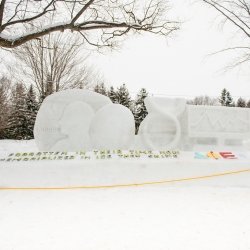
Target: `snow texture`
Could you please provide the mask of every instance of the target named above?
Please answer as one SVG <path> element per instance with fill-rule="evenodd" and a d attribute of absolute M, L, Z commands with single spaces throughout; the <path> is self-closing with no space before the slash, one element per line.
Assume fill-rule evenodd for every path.
<path fill-rule="evenodd" d="M 243 144 L 245 147 L 246 148 L 249 150 L 250 150 L 250 138 L 249 140 L 245 140 L 243 143 Z"/>
<path fill-rule="evenodd" d="M 53 151 L 66 151 L 70 149 L 72 151 L 84 150 L 88 150 L 91 148 L 91 144 L 89 136 L 89 130 L 91 122 L 95 114 L 91 106 L 83 102 L 74 102 L 66 106 L 66 107 L 60 120 L 59 121 L 59 125 L 61 133 L 65 135 L 65 139 L 60 140 L 56 142 L 51 149 Z"/>
<path fill-rule="evenodd" d="M 157 113 L 161 112 L 163 113 L 167 112 L 173 115 L 179 116 L 185 111 L 186 105 L 186 100 L 183 98 L 173 98 L 153 97 L 146 97 L 144 101 L 148 112 L 151 113 Z"/>
<path fill-rule="evenodd" d="M 142 122 L 139 129 L 139 134 L 142 136 L 143 142 L 147 148 L 152 149 L 177 148 L 180 146 L 181 132 L 181 125 L 178 119 L 184 112 L 186 108 L 186 100 L 181 98 L 177 98 L 173 99 L 169 98 L 151 97 L 146 97 L 144 101 L 148 112 L 147 116 Z"/>
<path fill-rule="evenodd" d="M 101 149 L 129 149 L 134 147 L 134 139 L 135 123 L 131 112 L 128 108 L 130 103 L 125 86 L 121 86 L 121 96 L 118 98 L 121 105 L 113 104 L 109 98 L 103 95 L 93 92 L 85 90 L 69 90 L 60 92 L 47 97 L 39 110 L 35 124 L 34 133 L 39 150 L 46 151 L 59 151 L 63 150 L 70 151 Z M 209 106 L 204 106 L 186 105 L 185 99 L 178 98 L 174 99 L 169 98 L 145 97 L 145 103 L 148 114 L 139 127 L 139 134 L 141 137 L 141 145 L 146 149 L 156 150 L 163 149 L 191 149 L 199 141 L 203 141 L 209 143 L 214 141 L 214 145 L 219 144 L 224 146 L 232 144 L 240 145 L 245 140 L 249 139 L 250 129 L 250 109 L 246 108 L 240 108 Z"/>
<path fill-rule="evenodd" d="M 90 130 L 90 134 L 92 145 L 94 149 L 128 149 L 134 142 L 135 133 L 135 129 L 134 118 L 130 110 L 122 105 L 118 104 L 110 104 L 105 106 L 97 112 L 91 124 Z"/>
<path fill-rule="evenodd" d="M 213 141 L 213 145 L 220 145 L 224 146 L 231 145 L 241 145 L 244 140 L 248 140 L 250 137 L 250 110 L 249 108 L 197 105 L 186 105 L 185 100 L 183 99 L 175 99 L 155 97 L 147 97 L 145 100 L 145 104 L 149 114 L 143 121 L 139 129 L 139 134 L 142 135 L 143 142 L 147 148 L 155 150 L 167 148 L 190 149 L 199 141 L 207 142 L 207 145 Z"/>
<path fill-rule="evenodd" d="M 37 115 L 34 131 L 35 140 L 40 151 L 74 151 L 112 148 L 126 149 L 130 147 L 133 142 L 135 130 L 133 116 L 129 109 L 121 105 L 113 104 L 109 98 L 103 95 L 91 91 L 75 89 L 73 90 L 67 90 L 56 93 L 49 96 L 45 99 Z"/>
<path fill-rule="evenodd" d="M 250 250 L 250 188 L 230 185 L 236 178 L 239 184 L 250 179 L 250 174 L 241 174 L 236 176 L 218 178 L 217 183 L 224 182 L 223 186 L 216 186 L 210 182 L 199 181 L 192 185 L 178 183 L 150 186 L 112 189 L 96 189 L 53 191 L 0 191 L 0 249 L 7 250 L 80 250 L 84 249 L 95 250 L 128 250 L 132 249 L 141 250 L 212 250 Z M 194 174 L 190 164 L 183 161 L 169 167 L 169 161 L 162 161 L 157 165 L 150 166 L 150 162 L 139 163 L 134 160 L 132 165 L 129 161 L 108 162 L 103 166 L 104 161 L 99 162 L 99 165 L 87 163 L 89 169 L 87 178 L 91 181 L 90 177 L 96 176 L 96 180 L 104 182 L 107 177 L 114 181 L 116 177 L 125 178 L 130 173 L 130 178 L 139 177 L 142 173 L 146 173 L 153 178 L 152 173 L 158 174 L 160 178 L 163 171 L 176 172 Z M 9 175 L 16 175 L 16 181 L 32 181 L 32 176 L 36 178 L 41 174 L 40 181 L 54 182 L 59 177 L 65 185 L 71 181 L 72 174 L 76 176 L 76 165 L 68 162 L 54 162 L 44 161 L 38 165 L 24 162 L 17 164 L 1 162 L 0 169 L 7 171 Z M 33 141 L 17 141 L 1 140 L 0 145 L 0 152 L 26 151 L 37 151 Z M 228 168 L 227 164 L 214 160 L 215 165 L 203 161 L 202 165 L 197 164 L 195 169 L 199 171 L 213 171 L 218 167 Z M 86 164 L 78 161 L 78 169 L 86 168 Z M 0 174 L 0 187 L 7 176 Z M 24 172 L 30 173 L 29 178 L 24 178 Z M 234 162 L 234 168 L 242 167 Z M 161 167 L 162 171 L 158 172 Z"/>
<path fill-rule="evenodd" d="M 46 187 L 59 186 L 103 185 L 109 185 L 129 183 L 138 183 L 191 177 L 209 175 L 216 173 L 248 169 L 250 164 L 250 152 L 239 148 L 232 149 L 226 148 L 223 150 L 213 150 L 214 154 L 219 154 L 215 152 L 231 152 L 238 159 L 225 159 L 221 157 L 217 160 L 213 158 L 197 158 L 195 152 L 184 151 L 180 151 L 178 158 L 170 158 L 154 157 L 157 151 L 150 153 L 154 156 L 150 158 L 142 152 L 141 157 L 137 158 L 113 157 L 109 158 L 105 156 L 105 160 L 93 156 L 94 152 L 86 152 L 86 156 L 93 155 L 88 159 L 81 159 L 78 157 L 72 160 L 67 157 L 63 157 L 67 154 L 63 152 L 39 152 L 42 156 L 46 156 L 45 160 L 25 161 L 0 161 L 0 187 L 16 186 L 20 187 L 29 186 L 37 187 L 42 186 Z M 243 174 L 230 175 L 219 178 L 215 178 L 179 183 L 177 185 L 192 186 L 196 186 L 233 187 L 239 187 L 250 188 L 250 171 Z M 0 142 L 1 149 L 0 154 L 0 159 L 6 157 L 8 152 L 23 151 L 33 152 L 33 140 L 30 141 L 31 147 L 28 142 L 23 143 L 4 140 Z M 200 151 L 195 151 L 206 154 L 211 151 L 211 147 L 207 147 Z M 61 155 L 62 160 L 51 160 L 48 158 L 53 158 L 53 154 Z M 123 151 L 123 154 L 130 154 L 129 151 Z M 68 158 L 67 161 L 62 159 Z"/>

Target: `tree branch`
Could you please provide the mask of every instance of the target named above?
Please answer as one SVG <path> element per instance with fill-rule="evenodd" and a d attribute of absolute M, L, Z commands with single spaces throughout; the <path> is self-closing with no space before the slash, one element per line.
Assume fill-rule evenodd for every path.
<path fill-rule="evenodd" d="M 19 0 L 16 2 L 7 2 L 12 5 L 7 7 L 13 10 L 8 13 L 2 1 L 1 6 L 8 15 L 4 18 L 9 20 L 0 26 L 0 47 L 7 48 L 13 48 L 21 45 L 26 42 L 54 32 L 67 30 L 81 32 L 82 36 L 86 42 L 99 48 L 103 46 L 112 46 L 110 41 L 127 34 L 131 31 L 142 32 L 149 32 L 166 36 L 173 31 L 179 29 L 179 23 L 172 21 L 165 20 L 165 5 L 163 0 L 150 0 L 144 11 L 140 9 L 142 4 L 136 5 L 137 0 L 133 0 L 125 3 L 119 0 L 45 0 L 44 4 L 29 6 L 27 0 Z M 100 36 L 98 42 L 91 42 L 88 35 L 89 31 L 99 31 Z M 11 35 L 24 30 L 22 26 L 26 23 L 32 25 L 33 31 L 28 33 L 19 34 L 15 36 Z M 53 23 L 53 20 L 62 21 L 62 13 L 65 13 L 65 8 L 69 12 L 65 19 L 64 23 Z M 27 18 L 25 14 L 30 12 L 35 13 Z M 39 22 L 44 25 L 36 27 Z M 12 6 L 16 4 L 14 8 Z"/>
<path fill-rule="evenodd" d="M 95 0 L 89 0 L 88 4 L 87 2 L 86 4 L 76 15 L 71 21 L 72 24 L 76 22 L 79 17 L 84 13 Z"/>
<path fill-rule="evenodd" d="M 26 34 L 22 36 L 14 38 L 4 36 L 0 34 L 0 46 L 8 48 L 13 48 L 21 45 L 28 41 L 32 40 L 33 39 L 38 38 L 47 34 L 57 31 L 71 30 L 74 31 L 84 31 L 105 29 L 124 28 L 128 28 L 127 32 L 122 33 L 124 34 L 133 29 L 133 30 L 142 31 L 148 31 L 152 33 L 159 34 L 169 34 L 167 33 L 162 32 L 162 27 L 164 30 L 164 26 L 153 26 L 145 24 L 140 25 L 138 24 L 131 24 L 123 22 L 122 23 L 110 22 L 99 21 L 95 21 L 93 22 L 84 22 L 79 24 L 75 24 L 75 25 L 71 23 L 67 24 L 62 24 L 56 25 L 52 27 L 45 28 L 42 30 L 32 33 Z M 178 29 L 176 28 L 178 27 L 171 29 L 171 31 Z M 155 31 L 153 30 L 159 30 L 157 31 L 153 32 Z"/>
<path fill-rule="evenodd" d="M 25 23 L 33 21 L 36 19 L 37 19 L 43 16 L 48 12 L 53 11 L 55 10 L 55 6 L 53 9 L 49 10 L 49 7 L 53 5 L 56 0 L 52 0 L 44 9 L 42 12 L 32 17 L 27 18 L 13 21 L 8 22 L 2 25 L 1 30 L 2 32 L 6 27 L 20 23 Z"/>
<path fill-rule="evenodd" d="M 7 0 L 2 0 L 0 6 L 0 28 L 2 25 L 3 17 L 4 9 L 6 1 Z M 1 28 L 0 30 L 1 32 Z"/>
<path fill-rule="evenodd" d="M 235 21 L 235 20 L 228 15 L 222 10 L 218 7 L 220 7 L 218 3 L 214 1 L 207 0 L 203 0 L 204 2 L 208 4 L 214 8 L 219 12 L 237 27 L 241 30 L 249 37 L 250 37 L 250 32 L 249 32 Z M 224 7 L 223 7 L 224 9 L 226 8 Z M 248 27 L 247 24 L 246 26 Z"/>

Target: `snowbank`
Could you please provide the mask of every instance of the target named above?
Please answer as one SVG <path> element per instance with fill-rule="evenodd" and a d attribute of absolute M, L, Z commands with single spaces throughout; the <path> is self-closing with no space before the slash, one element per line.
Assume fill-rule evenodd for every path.
<path fill-rule="evenodd" d="M 119 158 L 117 155 L 113 158 L 103 160 L 95 158 L 81 160 L 80 157 L 70 160 L 48 160 L 26 161 L 0 161 L 0 187 L 58 187 L 81 186 L 120 185 L 121 184 L 135 184 L 147 182 L 155 182 L 165 180 L 169 180 L 211 175 L 221 173 L 225 173 L 249 168 L 249 172 L 234 174 L 203 179 L 172 183 L 167 185 L 202 186 L 250 187 L 250 156 L 248 152 L 240 153 L 234 153 L 237 159 L 224 159 L 221 157 L 217 160 L 212 158 L 204 159 L 197 159 L 197 152 L 185 152 L 183 151 L 179 153 L 177 158 L 150 158 L 151 155 L 141 153 L 141 158 Z M 8 144 L 11 147 L 13 142 L 7 142 L 2 144 L 6 155 L 8 150 Z M 27 149 L 29 143 L 26 142 Z M 29 144 L 33 144 L 32 140 Z M 9 149 L 14 150 L 9 146 Z"/>
<path fill-rule="evenodd" d="M 136 187 L 109 189 L 92 189 L 48 191 L 20 191 L 0 190 L 0 249 L 7 250 L 80 250 L 84 249 L 93 250 L 184 250 L 245 250 L 250 249 L 250 189 L 247 185 L 250 181 L 250 174 L 241 174 L 212 179 L 192 182 Z M 211 172 L 245 168 L 249 166 L 247 161 L 197 160 L 191 159 L 185 163 L 177 159 L 148 161 L 113 160 L 111 165 L 107 160 L 100 162 L 73 161 L 69 162 L 52 161 L 20 163 L 8 162 L 0 162 L 0 176 L 1 186 L 9 184 L 24 185 L 62 185 L 90 183 L 99 183 L 161 179 L 194 174 L 207 174 Z M 24 142 L 0 141 L 0 151 L 5 154 L 16 151 L 34 151 L 34 141 Z"/>

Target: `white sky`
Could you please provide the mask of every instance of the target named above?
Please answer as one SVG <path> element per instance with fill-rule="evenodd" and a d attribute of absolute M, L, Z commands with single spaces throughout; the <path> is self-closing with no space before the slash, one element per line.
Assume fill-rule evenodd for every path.
<path fill-rule="evenodd" d="M 175 33 L 175 35 L 167 39 L 162 37 L 145 34 L 140 36 L 134 36 L 127 39 L 119 51 L 106 53 L 105 55 L 97 54 L 92 54 L 91 60 L 97 67 L 105 79 L 106 84 L 110 85 L 119 86 L 124 82 L 131 92 L 137 92 L 141 87 L 145 87 L 149 92 L 156 94 L 162 94 L 172 96 L 183 96 L 190 97 L 198 95 L 203 95 L 218 96 L 224 87 L 228 89 L 234 97 L 242 96 L 250 99 L 250 83 L 249 64 L 235 70 L 224 72 L 225 67 L 235 60 L 233 60 L 237 54 L 232 55 L 227 53 L 211 56 L 207 55 L 211 53 L 225 48 L 242 44 L 242 38 L 240 33 L 231 25 L 227 25 L 222 29 L 220 19 L 218 13 L 203 3 L 194 3 L 190 0 L 172 0 L 171 4 L 173 8 L 170 14 L 174 17 L 184 21 L 180 30 Z"/>

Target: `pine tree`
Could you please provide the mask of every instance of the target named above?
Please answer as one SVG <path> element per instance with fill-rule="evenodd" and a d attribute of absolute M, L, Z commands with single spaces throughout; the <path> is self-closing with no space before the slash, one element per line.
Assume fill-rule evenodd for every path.
<path fill-rule="evenodd" d="M 226 98 L 227 90 L 224 88 L 221 93 L 221 95 L 219 99 L 219 101 L 222 106 L 227 106 L 225 105 L 226 101 Z"/>
<path fill-rule="evenodd" d="M 148 113 L 146 107 L 144 103 L 144 99 L 148 96 L 148 94 L 145 88 L 142 88 L 136 98 L 134 107 L 133 112 L 135 120 L 136 134 L 137 134 L 139 127 L 141 123 L 147 115 Z"/>
<path fill-rule="evenodd" d="M 111 86 L 108 92 L 108 96 L 111 100 L 113 103 L 117 103 L 118 102 L 117 98 L 117 94 L 116 91 L 115 91 L 113 86 Z"/>
<path fill-rule="evenodd" d="M 233 98 L 231 96 L 230 92 L 228 91 L 224 88 L 221 93 L 221 95 L 219 99 L 220 104 L 223 106 L 232 106 L 233 102 Z"/>
<path fill-rule="evenodd" d="M 236 107 L 236 105 L 235 101 L 233 101 L 230 106 L 231 107 Z"/>
<path fill-rule="evenodd" d="M 33 139 L 34 137 L 33 132 L 36 116 L 39 107 L 37 106 L 39 105 L 37 101 L 36 100 L 36 95 L 33 88 L 33 85 L 31 85 L 27 93 L 26 98 L 26 110 L 27 128 L 27 139 Z"/>
<path fill-rule="evenodd" d="M 94 87 L 94 91 L 98 93 L 103 95 L 108 96 L 108 93 L 104 83 L 100 83 L 102 84 L 98 84 Z"/>
<path fill-rule="evenodd" d="M 11 113 L 8 120 L 7 130 L 7 134 L 9 139 L 26 139 L 27 137 L 27 123 L 26 110 L 27 112 L 26 104 L 26 100 L 25 89 L 23 85 L 23 84 L 18 83 L 20 84 L 16 84 L 15 88 L 13 89 L 12 96 L 12 108 Z"/>
<path fill-rule="evenodd" d="M 246 101 L 242 98 L 240 97 L 237 102 L 237 107 L 246 107 Z"/>
<path fill-rule="evenodd" d="M 118 103 L 130 109 L 131 107 L 131 99 L 128 89 L 127 89 L 125 84 L 124 84 L 118 88 L 116 94 L 117 92 L 117 103 Z"/>
<path fill-rule="evenodd" d="M 232 106 L 233 101 L 233 97 L 232 99 L 231 95 L 229 91 L 227 91 L 226 96 L 226 101 L 225 106 Z"/>

